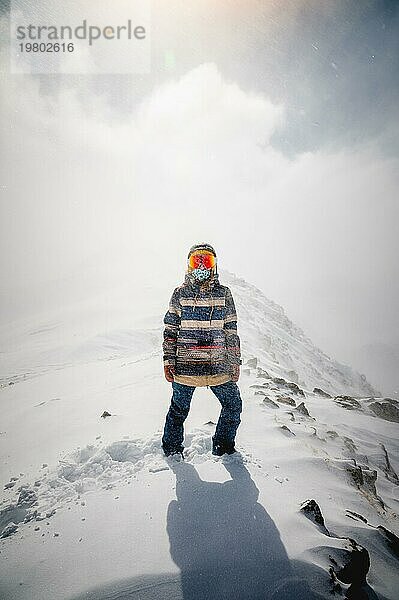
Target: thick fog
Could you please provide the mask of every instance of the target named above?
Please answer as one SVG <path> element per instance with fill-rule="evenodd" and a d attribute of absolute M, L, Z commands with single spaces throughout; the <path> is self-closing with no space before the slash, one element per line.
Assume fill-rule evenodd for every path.
<path fill-rule="evenodd" d="M 157 2 L 152 3 L 152 67 L 150 75 L 59 75 L 12 75 L 8 73 L 7 46 L 3 46 L 1 73 L 1 319 L 3 323 L 86 294 L 96 285 L 111 285 L 120 278 L 133 278 L 140 286 L 140 275 L 145 271 L 164 283 L 166 308 L 170 292 L 183 278 L 190 245 L 205 240 L 217 249 L 220 270 L 224 267 L 258 286 L 268 296 L 283 306 L 287 313 L 325 352 L 365 372 L 371 382 L 386 394 L 398 390 L 399 338 L 397 308 L 399 304 L 398 253 L 398 65 L 399 11 L 395 2 L 286 2 L 217 2 Z M 7 7 L 3 6 L 2 27 L 7 28 Z"/>

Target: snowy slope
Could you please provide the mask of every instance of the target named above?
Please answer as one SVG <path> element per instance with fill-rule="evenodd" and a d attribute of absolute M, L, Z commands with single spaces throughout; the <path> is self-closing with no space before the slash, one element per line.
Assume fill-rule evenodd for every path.
<path fill-rule="evenodd" d="M 128 285 L 8 326 L 2 330 L 2 370 L 0 443 L 1 461 L 0 550 L 0 598 L 42 600 L 153 598 L 276 598 L 331 598 L 331 589 L 342 599 L 348 587 L 329 573 L 347 560 L 366 556 L 347 540 L 353 539 L 368 551 L 371 563 L 366 584 L 350 587 L 352 596 L 395 600 L 399 584 L 397 537 L 398 488 L 399 450 L 396 402 L 379 399 L 382 411 L 370 397 L 373 392 L 362 377 L 326 357 L 258 289 L 224 272 L 220 280 L 231 287 L 237 304 L 245 365 L 239 383 L 244 407 L 236 444 L 241 454 L 222 458 L 211 457 L 210 441 L 220 408 L 210 389 L 196 389 L 186 428 L 186 460 L 183 464 L 165 461 L 160 449 L 162 429 L 171 394 L 170 384 L 163 379 L 160 347 L 162 320 L 171 291 L 147 283 L 138 299 Z M 306 499 L 315 499 L 324 515 L 324 526 L 307 517 L 299 508 Z M 312 391 L 317 386 L 334 397 Z M 100 418 L 105 409 L 112 416 Z"/>
<path fill-rule="evenodd" d="M 2 370 L 0 384 L 31 375 L 39 371 L 67 366 L 97 359 L 104 360 L 120 357 L 155 353 L 159 354 L 162 341 L 162 321 L 172 290 L 161 289 L 152 278 L 145 282 L 142 276 L 136 286 L 134 281 L 96 295 L 85 300 L 37 317 L 35 323 L 31 318 L 12 323 L 0 331 L 1 346 L 4 350 L 2 357 Z M 347 366 L 337 363 L 313 345 L 303 332 L 288 319 L 281 307 L 270 300 L 256 287 L 226 271 L 221 271 L 221 282 L 231 288 L 235 299 L 238 316 L 243 358 L 257 357 L 260 365 L 274 376 L 283 377 L 307 388 L 320 387 L 332 394 L 352 394 L 356 396 L 377 395 L 364 376 L 357 373 Z"/>
<path fill-rule="evenodd" d="M 245 353 L 258 357 L 261 364 L 274 376 L 285 378 L 307 388 L 320 387 L 331 394 L 352 394 L 362 396 L 377 395 L 364 376 L 360 375 L 347 366 L 338 363 L 314 346 L 304 333 L 287 318 L 282 307 L 267 298 L 258 288 L 227 272 L 223 272 L 223 281 L 233 290 L 240 319 L 240 332 Z"/>

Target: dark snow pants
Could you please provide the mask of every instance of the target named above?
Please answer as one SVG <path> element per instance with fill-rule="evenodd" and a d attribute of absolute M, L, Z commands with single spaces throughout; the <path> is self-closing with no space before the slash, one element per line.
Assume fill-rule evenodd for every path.
<path fill-rule="evenodd" d="M 219 418 L 213 438 L 213 446 L 218 445 L 229 447 L 234 446 L 234 442 L 237 429 L 241 421 L 240 416 L 242 409 L 242 402 L 238 386 L 235 382 L 230 381 L 223 384 L 213 386 L 209 386 L 218 399 L 222 407 Z M 162 447 L 165 452 L 178 452 L 183 450 L 183 445 L 184 433 L 183 424 L 189 413 L 191 400 L 196 387 L 180 384 L 173 381 L 172 383 L 173 393 L 170 406 L 166 418 L 162 440 Z"/>

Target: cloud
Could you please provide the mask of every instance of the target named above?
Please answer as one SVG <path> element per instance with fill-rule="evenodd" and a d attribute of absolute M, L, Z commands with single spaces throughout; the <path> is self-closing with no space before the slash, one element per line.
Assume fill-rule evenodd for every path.
<path fill-rule="evenodd" d="M 320 344 L 340 358 L 350 354 L 355 340 L 362 344 L 391 339 L 399 296 L 396 259 L 398 248 L 396 225 L 399 217 L 396 200 L 398 161 L 382 157 L 372 144 L 358 146 L 355 150 L 306 152 L 290 159 L 272 146 L 272 135 L 286 121 L 286 107 L 271 102 L 265 95 L 242 90 L 234 81 L 227 80 L 213 63 L 205 63 L 154 89 L 125 119 L 115 114 L 105 100 L 83 88 L 83 101 L 77 87 L 61 86 L 57 95 L 45 95 L 34 77 L 8 78 L 2 102 L 3 184 L 1 247 L 2 286 L 9 289 L 63 279 L 84 260 L 98 261 L 110 273 L 117 262 L 124 276 L 150 268 L 170 286 L 184 275 L 186 250 L 196 241 L 208 240 L 217 248 L 222 265 L 247 278 L 288 309 L 288 313 Z"/>
<path fill-rule="evenodd" d="M 113 119 L 108 105 L 93 94 L 86 98 L 83 108 L 75 90 L 65 89 L 56 97 L 41 95 L 37 78 L 10 79 L 9 92 L 3 102 L 3 146 L 6 150 L 4 176 L 4 199 L 5 223 L 3 241 L 8 257 L 5 267 L 8 282 L 14 278 L 47 278 L 59 273 L 79 257 L 123 241 L 134 248 L 137 238 L 142 245 L 150 229 L 156 243 L 161 245 L 169 238 L 163 220 L 186 227 L 191 222 L 186 238 L 188 243 L 200 223 L 207 223 L 213 208 L 219 217 L 234 200 L 240 200 L 237 185 L 242 189 L 248 182 L 261 188 L 265 180 L 273 178 L 286 160 L 271 148 L 262 148 L 282 118 L 282 109 L 260 96 L 245 93 L 233 83 L 225 82 L 213 64 L 199 66 L 178 80 L 163 86 L 142 102 L 136 113 L 123 122 Z"/>

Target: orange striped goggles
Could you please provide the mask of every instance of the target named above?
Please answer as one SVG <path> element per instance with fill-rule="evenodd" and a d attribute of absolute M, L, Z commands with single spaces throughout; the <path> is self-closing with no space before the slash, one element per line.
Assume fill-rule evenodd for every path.
<path fill-rule="evenodd" d="M 191 254 L 188 261 L 190 269 L 196 269 L 200 268 L 207 269 L 211 269 L 215 267 L 216 263 L 216 257 L 212 254 L 208 252 L 204 252 L 199 251 Z"/>

